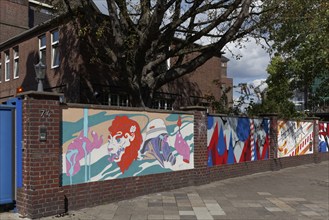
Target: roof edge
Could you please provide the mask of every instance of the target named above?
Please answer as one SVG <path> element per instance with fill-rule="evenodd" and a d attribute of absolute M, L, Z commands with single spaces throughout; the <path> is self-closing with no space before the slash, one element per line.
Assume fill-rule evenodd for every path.
<path fill-rule="evenodd" d="M 59 15 L 40 24 L 34 27 L 15 36 L 7 40 L 0 44 L 0 51 L 3 49 L 7 48 L 10 45 L 15 43 L 13 42 L 19 41 L 19 40 L 34 34 L 38 32 L 43 29 L 53 25 L 56 23 L 60 23 L 62 24 L 68 16 L 68 14 L 61 14 L 63 15 Z"/>

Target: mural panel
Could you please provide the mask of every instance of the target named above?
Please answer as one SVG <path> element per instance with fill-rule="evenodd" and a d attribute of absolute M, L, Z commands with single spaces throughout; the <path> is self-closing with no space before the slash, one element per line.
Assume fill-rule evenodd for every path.
<path fill-rule="evenodd" d="M 269 134 L 270 124 L 268 119 L 252 119 L 240 117 L 241 118 L 233 117 L 219 117 L 209 116 L 208 119 L 207 138 L 208 152 L 208 166 L 224 164 L 231 164 L 248 161 L 252 161 L 268 159 L 269 149 L 269 141 L 270 139 Z"/>
<path fill-rule="evenodd" d="M 329 123 L 327 122 L 320 122 L 319 125 L 319 139 L 318 152 L 328 152 L 329 150 Z"/>
<path fill-rule="evenodd" d="M 314 135 L 313 130 L 313 122 L 292 121 L 288 121 L 278 120 L 278 157 L 285 157 L 309 154 L 313 153 L 313 149 L 312 144 Z"/>
<path fill-rule="evenodd" d="M 109 111 L 75 108 L 63 109 L 62 134 L 62 143 L 63 153 L 62 158 L 63 164 L 62 177 L 63 185 L 67 185 L 112 179 L 174 171 L 194 168 L 194 140 L 193 115 L 177 114 L 165 114 L 141 112 L 137 113 L 117 111 Z"/>

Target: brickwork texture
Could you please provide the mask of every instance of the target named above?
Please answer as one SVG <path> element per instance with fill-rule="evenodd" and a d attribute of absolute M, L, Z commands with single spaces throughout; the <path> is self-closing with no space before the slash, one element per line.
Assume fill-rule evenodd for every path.
<path fill-rule="evenodd" d="M 199 185 L 223 179 L 267 171 L 273 171 L 288 167 L 317 162 L 329 159 L 328 153 L 317 153 L 293 157 L 277 158 L 276 152 L 277 136 L 277 115 L 270 115 L 271 124 L 270 134 L 271 140 L 269 159 L 257 161 L 208 167 L 207 162 L 208 158 L 207 147 L 207 113 L 205 109 L 199 108 L 189 108 L 188 110 L 194 112 L 194 169 L 141 176 L 72 185 L 62 186 L 60 177 L 62 168 L 61 134 L 62 108 L 58 96 L 47 93 L 30 93 L 24 96 L 23 107 L 23 187 L 18 190 L 17 201 L 18 212 L 24 216 L 34 218 L 64 213 L 65 211 L 83 208 L 131 198 L 142 195 L 193 185 Z M 46 128 L 47 134 L 46 140 L 40 140 L 40 127 Z M 315 126 L 315 138 L 317 134 L 317 126 Z M 315 125 L 318 120 L 314 120 Z"/>

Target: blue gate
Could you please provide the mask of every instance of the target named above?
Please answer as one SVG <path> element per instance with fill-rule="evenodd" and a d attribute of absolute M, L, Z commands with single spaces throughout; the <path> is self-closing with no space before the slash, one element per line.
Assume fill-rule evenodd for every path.
<path fill-rule="evenodd" d="M 0 105 L 0 205 L 3 204 L 13 203 L 16 197 L 16 189 L 22 187 L 22 103 L 20 99 L 14 98 L 6 102 L 2 105 Z"/>

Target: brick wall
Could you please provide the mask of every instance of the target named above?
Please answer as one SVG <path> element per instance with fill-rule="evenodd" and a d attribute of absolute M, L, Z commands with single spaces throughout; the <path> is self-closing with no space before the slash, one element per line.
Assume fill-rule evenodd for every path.
<path fill-rule="evenodd" d="M 216 181 L 234 177 L 242 176 L 261 172 L 269 171 L 271 170 L 271 166 L 272 160 L 260 160 L 258 161 L 251 161 L 240 163 L 233 164 L 231 165 L 227 164 L 218 166 L 211 167 L 210 170 L 209 177 L 210 181 Z"/>
<path fill-rule="evenodd" d="M 0 44 L 5 41 L 13 37 L 18 34 L 22 33 L 28 29 L 28 5 L 27 7 L 28 1 L 26 0 L 13 1 L 5 0 L 1 0 L 0 3 Z"/>
<path fill-rule="evenodd" d="M 61 168 L 61 161 L 59 156 L 61 151 L 60 146 L 60 130 L 61 112 L 59 106 L 58 96 L 53 96 L 46 93 L 33 94 L 25 92 L 23 104 L 23 187 L 17 190 L 17 206 L 20 214 L 30 217 L 35 218 L 52 215 L 64 212 L 64 197 L 62 188 L 60 186 L 60 177 L 59 173 Z M 39 141 L 39 130 L 40 126 L 44 126 L 47 130 L 47 141 Z"/>
<path fill-rule="evenodd" d="M 68 200 L 68 209 L 71 210 L 117 201 L 151 193 L 179 188 L 185 186 L 193 185 L 191 178 L 193 175 L 193 170 L 188 170 L 184 171 L 180 171 L 136 177 L 132 177 L 120 179 L 111 180 L 68 186 L 63 186 L 64 194 Z"/>
<path fill-rule="evenodd" d="M 194 182 L 197 186 L 198 185 L 209 183 L 209 179 L 207 178 L 209 174 L 209 169 L 207 165 L 208 156 L 207 149 L 207 116 L 206 109 L 204 108 L 193 107 L 191 108 L 184 108 L 187 110 L 192 110 L 195 112 L 194 115 L 194 136 L 195 150 L 194 167 L 195 165 L 194 174 Z"/>
<path fill-rule="evenodd" d="M 194 156 L 195 154 L 194 163 L 195 169 L 148 175 L 145 176 L 133 177 L 95 182 L 73 185 L 63 186 L 64 193 L 68 201 L 68 210 L 75 209 L 102 204 L 103 203 L 116 201 L 124 199 L 127 199 L 146 194 L 178 188 L 191 185 L 209 182 L 207 178 L 207 165 L 206 128 L 206 121 L 207 115 L 205 110 L 203 107 L 201 111 L 195 111 L 194 116 L 195 120 L 194 127 Z M 194 110 L 194 108 L 189 108 L 188 110 Z"/>
<path fill-rule="evenodd" d="M 283 168 L 316 162 L 329 159 L 329 153 L 313 154 L 291 157 L 277 158 L 276 153 L 277 124 L 275 115 L 270 116 L 271 124 L 271 147 L 268 161 L 264 160 L 249 162 L 244 162 L 231 165 L 224 165 L 208 167 L 207 162 L 208 157 L 207 148 L 207 114 L 204 108 L 196 107 L 184 109 L 194 112 L 194 169 L 118 179 L 72 185 L 62 186 L 60 176 L 62 172 L 60 133 L 60 126 L 62 110 L 58 96 L 51 93 L 35 93 L 31 92 L 22 94 L 24 96 L 23 107 L 23 139 L 24 143 L 23 150 L 23 187 L 18 190 L 17 202 L 18 212 L 23 215 L 31 218 L 35 218 L 63 213 L 64 211 L 77 209 L 131 198 L 142 195 L 193 185 L 199 185 L 218 180 L 261 172 L 275 170 Z M 47 130 L 47 141 L 39 141 L 39 126 L 45 126 Z"/>

